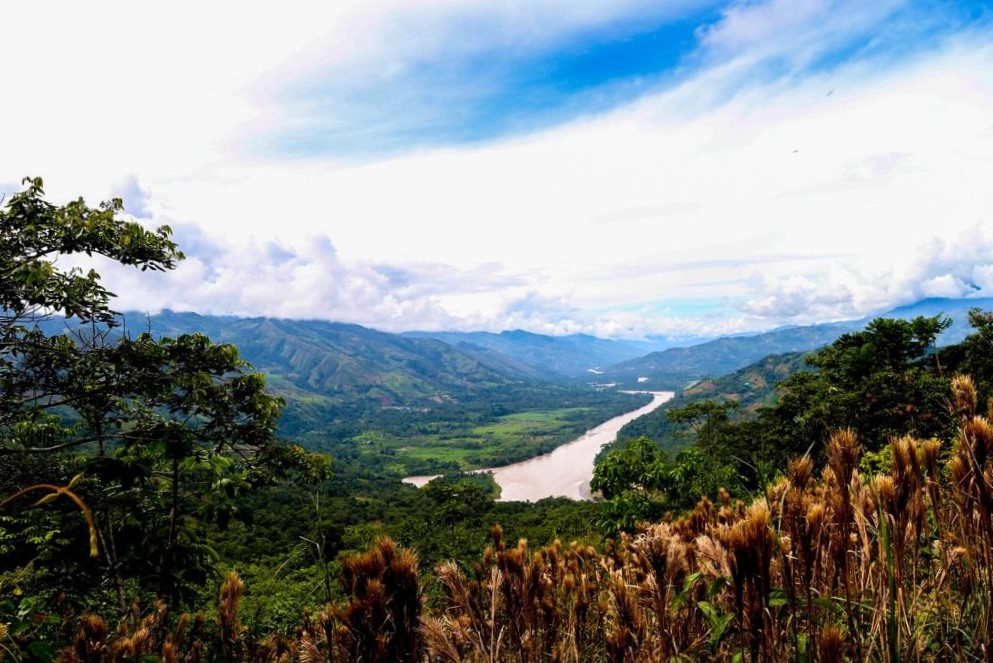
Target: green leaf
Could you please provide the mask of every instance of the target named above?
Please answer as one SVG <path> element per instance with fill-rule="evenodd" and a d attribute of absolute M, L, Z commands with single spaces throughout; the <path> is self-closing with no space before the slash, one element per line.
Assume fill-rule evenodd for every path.
<path fill-rule="evenodd" d="M 769 607 L 781 607 L 787 605 L 788 601 L 785 591 L 781 589 L 775 589 L 770 591 L 768 603 Z"/>
<path fill-rule="evenodd" d="M 53 492 L 48 494 L 47 494 L 35 502 L 32 506 L 39 506 L 53 502 L 57 498 L 59 494 L 58 492 Z"/>

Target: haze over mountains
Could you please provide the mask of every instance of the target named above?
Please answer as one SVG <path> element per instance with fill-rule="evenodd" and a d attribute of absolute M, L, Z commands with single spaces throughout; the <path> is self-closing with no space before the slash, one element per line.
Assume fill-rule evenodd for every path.
<path fill-rule="evenodd" d="M 465 397 L 479 390 L 545 383 L 615 383 L 621 388 L 680 389 L 690 382 L 732 373 L 769 355 L 805 351 L 826 345 L 844 333 L 861 329 L 869 319 L 779 329 L 753 335 L 724 337 L 677 348 L 655 349 L 665 341 L 606 340 L 585 335 L 547 336 L 518 330 L 500 333 L 414 332 L 396 335 L 352 324 L 319 321 L 201 315 L 166 311 L 156 315 L 126 314 L 126 330 L 133 335 L 150 327 L 156 335 L 169 336 L 202 331 L 216 342 L 236 343 L 245 359 L 269 376 L 271 386 L 292 401 L 330 406 L 346 401 L 363 401 L 384 406 L 400 406 Z M 967 312 L 973 307 L 993 309 L 993 299 L 929 299 L 876 316 L 906 318 L 943 313 L 952 318 L 953 325 L 940 339 L 942 343 L 956 343 L 968 333 Z"/>
<path fill-rule="evenodd" d="M 939 344 L 959 343 L 969 332 L 968 311 L 973 308 L 993 309 L 993 298 L 961 299 L 932 298 L 892 310 L 886 313 L 857 320 L 798 327 L 787 327 L 749 336 L 724 337 L 683 348 L 675 348 L 653 353 L 615 365 L 604 372 L 602 379 L 628 386 L 638 385 L 662 388 L 680 389 L 688 382 L 732 373 L 764 358 L 769 355 L 808 351 L 830 343 L 843 334 L 861 329 L 872 319 L 878 317 L 909 319 L 919 316 L 947 315 L 952 321 L 951 327 L 939 337 Z"/>
<path fill-rule="evenodd" d="M 480 332 L 409 332 L 404 336 L 439 339 L 471 354 L 484 356 L 489 352 L 495 352 L 513 358 L 522 364 L 539 370 L 544 376 L 573 377 L 587 375 L 593 371 L 673 346 L 673 341 L 665 339 L 642 341 L 620 340 L 607 340 L 584 334 L 554 337 L 518 330 L 498 333 Z"/>

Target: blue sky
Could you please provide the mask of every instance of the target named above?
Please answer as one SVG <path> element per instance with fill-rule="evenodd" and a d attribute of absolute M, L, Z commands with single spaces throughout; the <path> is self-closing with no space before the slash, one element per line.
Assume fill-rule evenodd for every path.
<path fill-rule="evenodd" d="M 620 336 L 733 332 L 867 315 L 926 296 L 993 295 L 993 118 L 993 9 L 990 2 L 810 0 L 618 0 L 614 2 L 403 0 L 343 0 L 333 3 L 218 0 L 210 3 L 20 3 L 7 19 L 20 27 L 0 44 L 9 66 L 5 84 L 10 100 L 0 112 L 8 131 L 0 161 L 0 183 L 42 174 L 53 198 L 122 196 L 130 214 L 152 225 L 170 223 L 189 258 L 172 274 L 148 276 L 102 266 L 123 307 L 343 320 L 385 329 L 507 329 Z"/>
<path fill-rule="evenodd" d="M 325 155 L 367 158 L 419 148 L 492 141 L 515 134 L 538 131 L 583 116 L 602 113 L 678 79 L 680 69 L 697 49 L 699 27 L 719 18 L 718 3 L 711 1 L 664 11 L 664 4 L 634 16 L 622 15 L 545 40 L 488 40 L 487 25 L 457 16 L 441 29 L 442 48 L 410 59 L 398 70 L 371 70 L 362 63 L 318 72 L 311 78 L 289 84 L 281 92 L 287 103 L 312 118 L 312 124 L 304 129 L 268 137 L 266 146 L 275 156 Z"/>
<path fill-rule="evenodd" d="M 433 25 L 413 15 L 409 29 L 434 31 L 439 47 L 411 55 L 397 68 L 381 68 L 362 61 L 319 69 L 301 80 L 292 80 L 278 90 L 279 98 L 307 121 L 306 126 L 263 137 L 260 148 L 276 157 L 323 156 L 369 159 L 421 148 L 490 142 L 555 126 L 577 118 L 599 114 L 692 78 L 727 52 L 720 44 L 708 49 L 708 41 L 720 32 L 722 17 L 749 7 L 748 3 L 693 2 L 657 3 L 541 39 L 491 38 L 486 21 L 457 13 Z M 802 57 L 774 50 L 754 64 L 754 70 L 722 92 L 729 95 L 762 79 L 789 79 L 829 71 L 858 59 L 872 59 L 882 67 L 897 66 L 902 59 L 926 52 L 951 34 L 990 27 L 985 4 L 977 2 L 932 2 L 928 3 L 892 3 L 846 30 L 812 46 Z M 859 5 L 839 3 L 838 12 Z"/>

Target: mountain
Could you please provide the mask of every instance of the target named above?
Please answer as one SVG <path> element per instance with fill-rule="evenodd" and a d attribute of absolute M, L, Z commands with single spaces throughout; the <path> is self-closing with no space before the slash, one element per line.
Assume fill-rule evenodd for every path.
<path fill-rule="evenodd" d="M 949 345 L 960 343 L 972 330 L 968 322 L 968 313 L 970 309 L 977 308 L 985 310 L 993 310 L 993 298 L 928 298 L 909 305 L 898 307 L 878 317 L 884 317 L 904 319 L 910 319 L 920 316 L 932 317 L 940 314 L 944 314 L 952 319 L 952 326 L 938 338 L 938 345 Z"/>
<path fill-rule="evenodd" d="M 553 337 L 522 331 L 460 333 L 456 332 L 390 334 L 352 324 L 319 321 L 201 315 L 166 311 L 152 317 L 131 313 L 124 317 L 129 334 L 150 328 L 159 336 L 201 331 L 216 341 L 238 344 L 244 358 L 268 375 L 274 389 L 298 402 L 360 400 L 387 405 L 404 405 L 431 399 L 457 398 L 483 390 L 577 376 L 649 389 L 681 388 L 691 381 L 731 373 L 772 354 L 808 351 L 833 341 L 843 333 L 863 328 L 869 319 L 800 327 L 786 327 L 759 334 L 723 337 L 694 345 L 651 352 L 667 339 L 643 341 L 606 340 L 587 335 Z M 912 318 L 918 315 L 948 314 L 955 324 L 939 341 L 945 344 L 957 342 L 968 333 L 967 314 L 970 307 L 993 308 L 993 299 L 928 299 L 887 312 L 884 317 Z"/>
<path fill-rule="evenodd" d="M 672 454 L 676 452 L 688 441 L 680 426 L 668 422 L 667 413 L 670 409 L 682 408 L 694 402 L 709 400 L 734 400 L 740 405 L 735 417 L 754 413 L 759 407 L 772 404 L 776 398 L 775 385 L 797 372 L 811 369 L 804 360 L 806 352 L 792 352 L 784 354 L 771 355 L 730 374 L 700 381 L 687 388 L 659 408 L 627 424 L 618 431 L 617 440 L 621 442 L 643 436 L 655 441 Z"/>
<path fill-rule="evenodd" d="M 475 347 L 471 353 L 437 339 L 407 337 L 348 324 L 317 321 L 224 317 L 166 311 L 154 316 L 125 315 L 121 331 L 132 335 L 150 328 L 157 337 L 196 332 L 206 333 L 214 342 L 237 344 L 243 357 L 267 377 L 267 388 L 287 401 L 279 422 L 279 433 L 311 449 L 331 454 L 342 471 L 362 473 L 370 471 L 397 475 L 430 474 L 516 462 L 547 451 L 607 419 L 640 406 L 647 397 L 541 380 L 543 373 L 495 351 Z"/>
<path fill-rule="evenodd" d="M 439 340 L 411 338 L 369 329 L 358 325 L 309 320 L 292 320 L 203 315 L 166 310 L 154 316 L 132 313 L 125 313 L 113 333 L 137 334 L 150 329 L 158 337 L 198 332 L 206 334 L 216 343 L 231 343 L 237 345 L 243 358 L 266 375 L 272 390 L 297 404 L 321 405 L 324 409 L 347 402 L 366 401 L 384 406 L 403 405 L 430 400 L 457 399 L 483 389 L 535 382 L 540 378 L 536 371 L 499 354 L 467 353 Z M 61 318 L 46 321 L 43 325 L 49 334 L 66 331 L 67 323 Z"/>
<path fill-rule="evenodd" d="M 184 333 L 203 332 L 216 342 L 232 343 L 238 346 L 243 357 L 257 369 L 272 377 L 274 386 L 291 386 L 300 391 L 375 399 L 384 405 L 403 404 L 426 398 L 439 398 L 451 394 L 536 379 L 534 372 L 519 367 L 512 361 L 497 355 L 483 357 L 467 353 L 439 340 L 412 338 L 378 331 L 357 325 L 322 321 L 224 317 L 167 311 L 150 318 L 151 328 L 156 335 L 173 336 Z M 126 316 L 133 329 L 132 316 Z"/>
<path fill-rule="evenodd" d="M 832 342 L 844 333 L 864 328 L 865 321 L 852 321 L 809 326 L 783 328 L 750 336 L 723 337 L 697 345 L 683 348 L 673 348 L 617 364 L 606 369 L 600 379 L 648 389 L 682 389 L 689 382 L 734 372 L 769 355 L 808 351 Z"/>
<path fill-rule="evenodd" d="M 315 321 L 202 315 L 167 311 L 151 316 L 127 313 L 111 333 L 133 335 L 149 330 L 159 337 L 201 332 L 217 343 L 237 344 L 241 356 L 266 376 L 268 391 L 285 399 L 286 405 L 279 422 L 279 433 L 315 450 L 325 451 L 356 471 L 373 466 L 398 474 L 452 471 L 467 466 L 488 466 L 521 460 L 551 449 L 604 420 L 642 405 L 643 396 L 598 391 L 583 385 L 557 384 L 543 377 L 546 373 L 493 350 L 474 347 L 470 353 L 437 339 L 408 337 L 349 324 Z M 65 319 L 52 319 L 41 323 L 48 334 L 67 331 Z M 539 411 L 533 420 L 517 418 L 503 422 L 504 416 Z M 68 329 L 86 336 L 91 332 L 70 322 Z"/>
<path fill-rule="evenodd" d="M 810 351 L 831 343 L 843 334 L 863 329 L 873 318 L 887 318 L 909 319 L 920 316 L 945 315 L 952 319 L 952 326 L 938 338 L 938 345 L 948 345 L 960 342 L 972 331 L 968 321 L 968 311 L 973 308 L 993 310 L 993 298 L 977 298 L 955 299 L 932 298 L 890 310 L 882 314 L 855 320 L 807 326 L 786 327 L 759 334 L 730 336 L 682 348 L 672 348 L 627 361 L 608 367 L 600 377 L 601 381 L 617 382 L 621 385 L 655 389 L 681 389 L 688 383 L 710 377 L 725 375 L 743 368 L 767 355 Z"/>
<path fill-rule="evenodd" d="M 517 362 L 519 367 L 528 367 L 548 377 L 570 378 L 594 375 L 590 371 L 644 355 L 657 349 L 664 340 L 636 341 L 607 340 L 584 334 L 561 336 L 549 336 L 518 330 L 497 333 L 479 332 L 407 332 L 404 336 L 414 338 L 431 338 L 443 341 L 483 360 L 496 352 Z"/>

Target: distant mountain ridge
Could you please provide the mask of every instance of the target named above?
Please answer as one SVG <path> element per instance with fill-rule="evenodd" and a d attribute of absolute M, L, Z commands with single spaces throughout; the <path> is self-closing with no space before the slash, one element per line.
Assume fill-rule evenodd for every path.
<path fill-rule="evenodd" d="M 547 336 L 519 330 L 500 332 L 431 332 L 387 333 L 353 324 L 322 321 L 204 315 L 165 310 L 151 317 L 131 312 L 124 317 L 131 334 L 148 328 L 162 336 L 202 331 L 216 341 L 234 343 L 256 368 L 267 373 L 274 388 L 302 397 L 306 394 L 375 400 L 385 405 L 400 404 L 488 387 L 568 379 L 654 389 L 683 388 L 688 382 L 729 374 L 772 354 L 810 351 L 834 341 L 841 334 L 862 329 L 871 318 L 809 326 L 786 327 L 759 334 L 728 336 L 682 347 L 654 351 L 667 339 L 645 341 L 607 340 L 587 335 Z M 955 323 L 940 339 L 941 344 L 957 343 L 968 334 L 967 312 L 971 308 L 993 309 L 993 298 L 977 299 L 927 299 L 874 317 L 912 318 L 918 315 L 948 314 Z"/>
<path fill-rule="evenodd" d="M 484 357 L 489 353 L 495 352 L 542 373 L 547 377 L 569 377 L 592 376 L 591 369 L 599 369 L 644 355 L 657 347 L 660 342 L 640 341 L 608 340 L 584 334 L 561 336 L 548 336 L 520 330 L 497 332 L 406 332 L 403 336 L 415 338 L 432 338 L 446 342 L 472 355 Z"/>
<path fill-rule="evenodd" d="M 400 404 L 420 399 L 441 396 L 447 393 L 537 379 L 534 373 L 501 356 L 484 357 L 469 354 L 438 340 L 411 338 L 374 330 L 354 324 L 265 318 L 234 318 L 165 311 L 151 318 L 151 328 L 156 335 L 172 336 L 184 333 L 203 332 L 216 342 L 235 343 L 243 357 L 257 369 L 275 378 L 275 385 L 286 383 L 300 390 L 328 394 L 338 394 L 376 399 L 385 405 Z"/>
<path fill-rule="evenodd" d="M 783 328 L 752 336 L 723 337 L 694 346 L 669 349 L 615 365 L 605 371 L 601 379 L 620 383 L 627 386 L 639 385 L 653 389 L 660 388 L 682 389 L 689 382 L 728 374 L 756 362 L 769 355 L 808 351 L 830 343 L 846 332 L 855 331 L 864 327 L 865 321 L 854 321 L 799 327 Z"/>
<path fill-rule="evenodd" d="M 974 308 L 993 310 L 993 298 L 952 299 L 930 298 L 883 313 L 856 320 L 806 326 L 786 327 L 747 336 L 729 336 L 682 348 L 672 348 L 620 363 L 607 369 L 600 379 L 617 382 L 623 385 L 657 389 L 667 388 L 680 389 L 690 382 L 732 373 L 760 360 L 768 355 L 810 351 L 831 343 L 843 334 L 863 329 L 873 318 L 887 318 L 909 319 L 920 316 L 947 315 L 952 321 L 952 326 L 939 337 L 939 345 L 957 344 L 972 331 L 968 323 L 968 311 Z"/>

